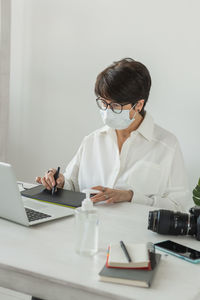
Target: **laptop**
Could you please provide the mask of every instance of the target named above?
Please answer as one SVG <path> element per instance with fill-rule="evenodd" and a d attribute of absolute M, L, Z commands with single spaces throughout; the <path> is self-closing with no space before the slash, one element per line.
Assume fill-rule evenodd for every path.
<path fill-rule="evenodd" d="M 19 189 L 13 169 L 11 165 L 6 163 L 0 163 L 0 217 L 26 226 L 30 226 L 60 218 L 70 216 L 74 214 L 74 210 L 70 208 L 60 206 L 48 203 L 42 203 L 23 196 L 21 196 Z"/>

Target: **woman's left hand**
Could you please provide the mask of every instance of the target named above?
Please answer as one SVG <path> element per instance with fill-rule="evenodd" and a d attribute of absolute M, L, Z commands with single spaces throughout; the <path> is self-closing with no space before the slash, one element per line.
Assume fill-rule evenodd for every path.
<path fill-rule="evenodd" d="M 94 203 L 102 201 L 106 201 L 106 203 L 126 202 L 130 202 L 133 196 L 133 191 L 129 190 L 125 190 L 113 189 L 101 186 L 96 186 L 91 188 L 94 189 L 101 191 L 97 194 L 95 196 L 91 197 L 91 199 Z"/>

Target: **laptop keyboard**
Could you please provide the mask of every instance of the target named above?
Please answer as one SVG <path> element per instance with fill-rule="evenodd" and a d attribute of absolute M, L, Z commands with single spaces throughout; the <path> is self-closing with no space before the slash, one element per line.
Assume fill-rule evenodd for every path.
<path fill-rule="evenodd" d="M 30 222 L 46 218 L 51 217 L 50 215 L 42 213 L 38 211 L 33 210 L 25 207 L 26 215 L 27 213 L 28 221 Z"/>

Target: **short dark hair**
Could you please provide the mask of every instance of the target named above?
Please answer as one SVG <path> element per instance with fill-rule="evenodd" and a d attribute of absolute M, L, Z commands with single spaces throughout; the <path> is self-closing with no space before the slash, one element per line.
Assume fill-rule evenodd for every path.
<path fill-rule="evenodd" d="M 144 111 L 144 107 L 148 99 L 151 85 L 151 77 L 149 72 L 147 68 L 141 63 L 130 58 L 125 58 L 115 62 L 100 73 L 97 77 L 95 85 L 95 93 L 97 97 L 101 96 L 100 97 L 114 101 L 118 103 L 130 103 L 135 104 L 139 99 L 144 99 L 144 104 L 141 113 Z"/>

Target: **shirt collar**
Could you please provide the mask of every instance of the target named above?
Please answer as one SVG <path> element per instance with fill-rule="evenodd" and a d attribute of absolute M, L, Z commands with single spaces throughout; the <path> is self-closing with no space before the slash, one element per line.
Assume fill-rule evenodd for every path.
<path fill-rule="evenodd" d="M 150 141 L 152 140 L 153 136 L 154 127 L 154 123 L 153 119 L 150 114 L 146 112 L 143 120 L 139 127 L 138 127 L 137 131 L 142 135 L 143 135 L 143 137 Z"/>
<path fill-rule="evenodd" d="M 151 141 L 153 137 L 154 123 L 153 119 L 150 114 L 146 112 L 144 118 L 142 122 L 138 128 L 135 132 L 139 132 L 143 137 L 150 141 Z M 110 127 L 106 125 L 99 129 L 100 134 L 101 133 L 104 133 L 109 132 L 115 130 L 111 128 Z"/>
<path fill-rule="evenodd" d="M 106 125 L 101 128 L 99 130 L 100 133 L 104 133 L 109 131 L 113 129 Z"/>

